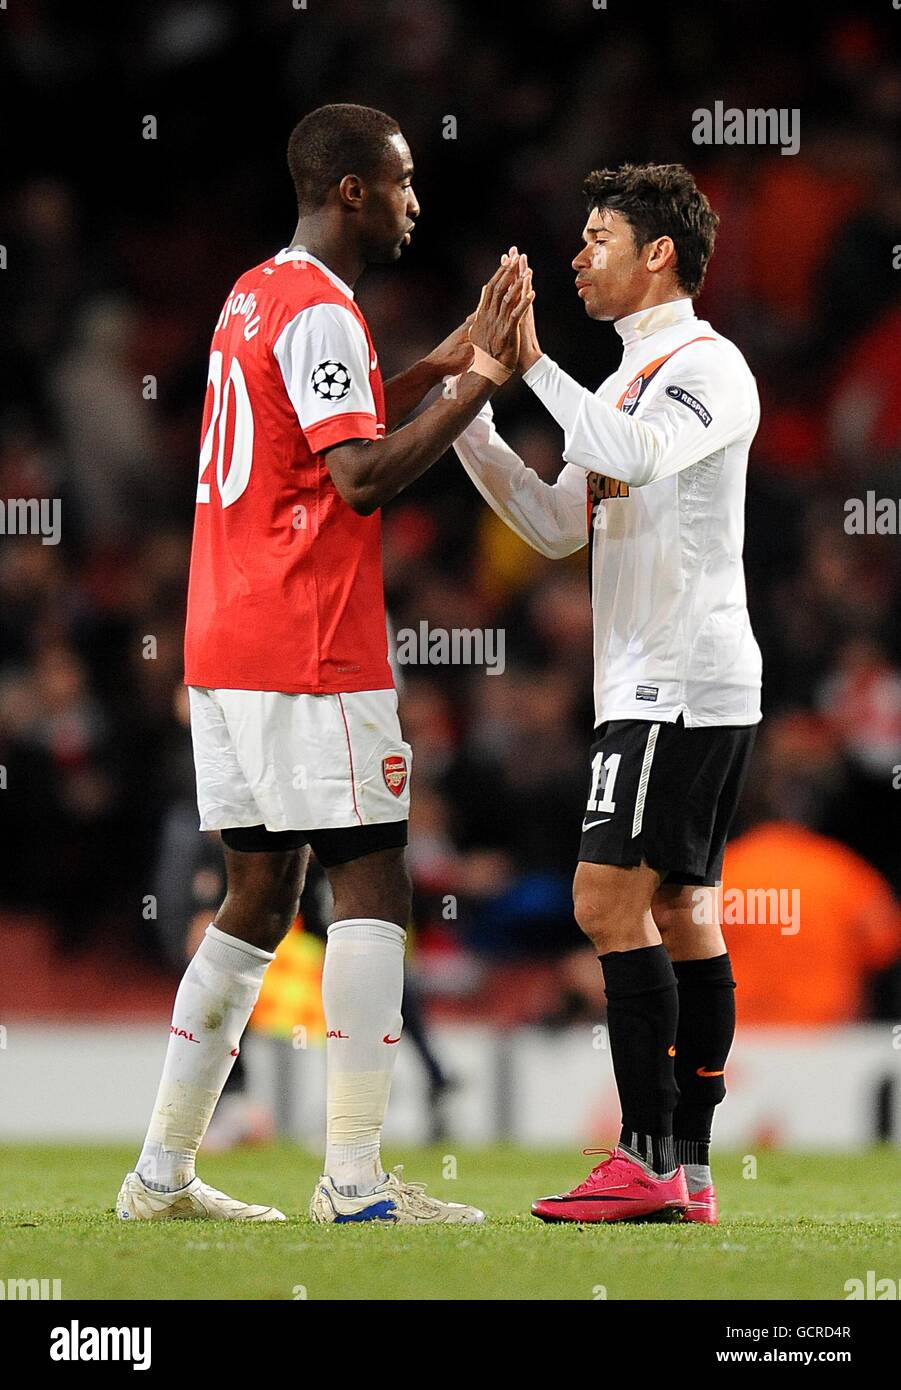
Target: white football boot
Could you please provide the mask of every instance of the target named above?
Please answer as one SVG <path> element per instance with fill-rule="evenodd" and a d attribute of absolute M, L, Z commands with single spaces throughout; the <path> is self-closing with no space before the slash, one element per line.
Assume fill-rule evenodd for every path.
<path fill-rule="evenodd" d="M 170 1193 L 156 1191 L 147 1187 L 136 1171 L 126 1175 L 116 1201 L 116 1215 L 121 1220 L 211 1219 L 250 1222 L 285 1221 L 285 1215 L 275 1207 L 248 1204 L 232 1198 L 195 1177 L 187 1186 Z"/>
<path fill-rule="evenodd" d="M 425 1184 L 402 1181 L 403 1168 L 399 1166 L 371 1193 L 365 1196 L 346 1196 L 341 1194 L 327 1175 L 320 1177 L 310 1202 L 310 1218 L 318 1224 L 344 1224 L 368 1222 L 405 1225 L 450 1224 L 481 1224 L 485 1219 L 485 1213 L 474 1206 L 442 1201 L 425 1193 Z"/>

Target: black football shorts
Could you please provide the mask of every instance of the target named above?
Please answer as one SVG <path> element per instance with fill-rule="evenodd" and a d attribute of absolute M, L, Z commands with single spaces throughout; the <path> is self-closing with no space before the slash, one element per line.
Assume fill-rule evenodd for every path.
<path fill-rule="evenodd" d="M 743 788 L 756 735 L 756 725 L 685 728 L 681 718 L 675 723 L 628 720 L 607 721 L 597 726 L 590 756 L 589 794 L 583 820 L 579 861 L 628 867 L 644 862 L 660 873 L 665 881 L 697 885 L 714 885 L 720 880 L 727 837 Z"/>

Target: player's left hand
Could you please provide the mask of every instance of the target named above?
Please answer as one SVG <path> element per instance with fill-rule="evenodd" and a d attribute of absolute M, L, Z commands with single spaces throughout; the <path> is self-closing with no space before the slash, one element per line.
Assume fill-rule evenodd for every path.
<path fill-rule="evenodd" d="M 518 371 L 523 374 L 542 356 L 543 352 L 538 342 L 534 311 L 534 301 L 528 307 L 520 322 L 520 337 L 518 363 Z M 527 256 L 522 255 L 521 260 L 528 272 Z"/>
<path fill-rule="evenodd" d="M 501 259 L 500 265 L 488 283 L 483 288 L 470 332 L 470 341 L 511 373 L 517 370 L 519 353 L 519 324 L 532 299 L 531 273 L 525 269 L 514 245 Z"/>
<path fill-rule="evenodd" d="M 474 311 L 455 329 L 430 352 L 424 360 L 437 370 L 442 376 L 452 376 L 460 374 L 467 369 L 472 358 L 472 347 L 469 337 L 469 329 L 475 317 Z"/>

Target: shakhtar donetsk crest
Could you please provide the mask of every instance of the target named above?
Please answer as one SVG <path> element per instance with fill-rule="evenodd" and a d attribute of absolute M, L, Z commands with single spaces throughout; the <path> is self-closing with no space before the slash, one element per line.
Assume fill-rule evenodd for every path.
<path fill-rule="evenodd" d="M 391 755 L 383 758 L 383 777 L 390 792 L 397 798 L 401 795 L 407 783 L 407 767 L 405 757 L 398 755 Z"/>
<path fill-rule="evenodd" d="M 640 395 L 644 382 L 643 376 L 639 375 L 631 384 L 626 392 L 622 402 L 621 409 L 622 413 L 630 414 L 634 409 Z"/>

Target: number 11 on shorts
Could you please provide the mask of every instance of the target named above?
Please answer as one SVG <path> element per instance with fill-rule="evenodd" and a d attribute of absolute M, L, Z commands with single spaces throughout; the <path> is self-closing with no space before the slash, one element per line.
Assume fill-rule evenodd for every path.
<path fill-rule="evenodd" d="M 587 811 L 615 813 L 615 806 L 613 794 L 622 754 L 612 754 L 605 760 L 603 752 L 598 750 L 592 761 L 592 781 L 587 806 Z"/>

